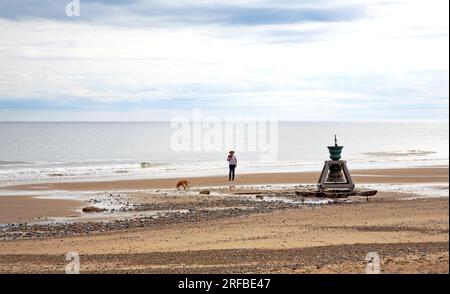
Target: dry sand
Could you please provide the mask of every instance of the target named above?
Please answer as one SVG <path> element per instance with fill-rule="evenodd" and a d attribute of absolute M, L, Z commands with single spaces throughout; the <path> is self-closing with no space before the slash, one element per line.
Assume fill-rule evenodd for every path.
<path fill-rule="evenodd" d="M 231 217 L 174 224 L 164 224 L 149 228 L 137 228 L 83 236 L 26 240 L 0 241 L 0 272 L 63 272 L 65 264 L 64 253 L 75 251 L 81 255 L 81 272 L 207 273 L 364 273 L 366 265 L 365 257 L 368 252 L 375 251 L 380 254 L 382 273 L 448 273 L 449 209 L 447 197 L 409 200 L 402 200 L 405 195 L 398 193 L 380 193 L 376 198 L 366 201 L 289 209 Z M 361 170 L 353 172 L 356 183 L 419 183 L 448 182 L 448 167 L 381 170 Z M 13 190 L 33 189 L 102 190 L 148 188 L 172 188 L 175 179 L 85 183 L 64 183 L 9 187 Z M 263 174 L 241 175 L 235 184 L 301 183 L 316 182 L 317 173 L 289 173 L 285 174 Z M 228 182 L 218 177 L 191 179 L 194 186 L 228 185 Z M 149 196 L 147 201 L 156 200 Z"/>
<path fill-rule="evenodd" d="M 448 272 L 448 199 L 442 198 L 407 201 L 384 200 L 382 194 L 380 199 L 364 203 L 346 205 L 342 204 L 278 211 L 267 214 L 256 214 L 240 217 L 162 226 L 150 229 L 137 229 L 86 236 L 0 242 L 0 272 L 61 272 L 64 268 L 64 253 L 74 251 L 81 254 L 81 270 L 87 272 L 161 272 L 165 273 L 184 272 L 257 272 L 261 273 L 276 272 L 364 272 L 366 253 L 374 251 L 379 253 L 383 263 L 390 265 L 382 268 L 384 272 Z"/>

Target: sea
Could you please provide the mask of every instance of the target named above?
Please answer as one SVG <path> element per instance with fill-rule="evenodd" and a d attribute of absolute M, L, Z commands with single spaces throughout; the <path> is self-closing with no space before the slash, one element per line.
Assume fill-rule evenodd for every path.
<path fill-rule="evenodd" d="M 0 186 L 20 184 L 65 181 L 91 181 L 125 179 L 170 178 L 188 178 L 193 176 L 226 175 L 228 171 L 227 155 L 230 150 L 235 150 L 238 161 L 237 173 L 291 172 L 302 171 L 320 171 L 329 156 L 327 146 L 335 145 L 335 134 L 338 145 L 344 146 L 341 159 L 346 160 L 350 169 L 406 167 L 449 165 L 449 125 L 448 121 L 430 122 L 245 122 L 235 125 L 222 123 L 154 122 L 0 122 Z"/>

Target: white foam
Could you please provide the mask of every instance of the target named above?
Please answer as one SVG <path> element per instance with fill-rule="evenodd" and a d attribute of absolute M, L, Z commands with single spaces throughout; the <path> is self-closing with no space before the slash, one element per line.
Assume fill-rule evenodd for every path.
<path fill-rule="evenodd" d="M 449 187 L 448 183 L 431 183 L 429 184 L 368 184 L 362 185 L 359 187 L 374 189 L 385 192 L 396 192 L 408 194 L 413 195 L 406 199 L 412 199 L 432 197 L 449 197 Z"/>

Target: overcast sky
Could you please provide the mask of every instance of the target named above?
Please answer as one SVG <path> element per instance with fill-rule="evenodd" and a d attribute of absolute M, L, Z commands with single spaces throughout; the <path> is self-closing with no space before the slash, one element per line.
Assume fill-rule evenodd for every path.
<path fill-rule="evenodd" d="M 385 120 L 448 119 L 449 65 L 449 0 L 443 0 L 308 0 L 304 1 L 274 0 L 185 0 L 131 1 L 80 0 L 80 16 L 67 17 L 66 10 L 67 0 L 0 0 L 0 120 L 169 120 L 178 114 L 190 115 L 193 108 L 201 108 L 205 114 L 224 115 L 269 115 L 288 120 Z"/>

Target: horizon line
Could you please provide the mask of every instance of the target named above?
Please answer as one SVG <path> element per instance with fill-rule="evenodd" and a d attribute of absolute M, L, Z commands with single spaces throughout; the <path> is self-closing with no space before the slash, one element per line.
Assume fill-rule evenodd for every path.
<path fill-rule="evenodd" d="M 118 121 L 112 120 L 59 120 L 0 120 L 0 123 L 167 123 L 174 122 L 171 120 L 116 120 Z M 400 119 L 360 120 L 275 120 L 281 122 L 291 122 L 318 123 L 326 122 L 333 123 L 351 123 L 364 122 L 368 123 L 373 122 L 373 123 L 380 122 L 398 122 L 396 123 L 405 122 L 445 122 L 449 123 L 450 121 L 447 117 L 447 119 Z M 187 122 L 204 122 L 205 120 L 190 120 Z M 234 122 L 251 121 L 258 121 L 256 120 L 237 120 Z M 207 120 L 209 123 L 210 122 L 223 122 L 224 120 L 211 121 Z"/>

